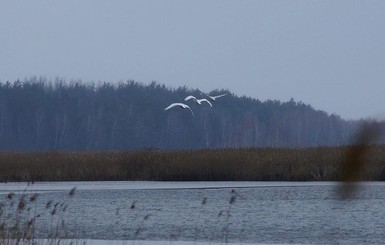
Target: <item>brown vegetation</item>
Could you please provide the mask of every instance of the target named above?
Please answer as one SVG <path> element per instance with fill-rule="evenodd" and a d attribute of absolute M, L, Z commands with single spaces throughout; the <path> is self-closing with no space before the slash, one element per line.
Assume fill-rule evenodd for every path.
<path fill-rule="evenodd" d="M 37 207 L 37 200 L 39 197 L 39 193 L 28 193 L 26 188 L 22 193 L 9 193 L 5 195 L 0 200 L 0 245 L 33 245 L 42 244 L 46 245 L 67 244 L 62 238 L 66 238 L 66 224 L 64 217 L 67 212 L 68 204 L 65 202 L 58 202 L 54 203 L 53 200 L 49 200 L 45 205 L 45 209 L 42 213 Z M 37 235 L 42 233 L 42 229 L 47 229 L 43 240 Z M 72 188 L 67 197 L 73 197 L 76 188 Z M 41 221 L 39 226 L 37 220 L 39 220 L 46 218 L 46 223 L 41 223 Z M 76 244 L 72 240 L 68 239 L 69 244 Z"/>
<path fill-rule="evenodd" d="M 181 151 L 159 151 L 155 150 L 104 152 L 58 152 L 36 153 L 0 153 L 0 181 L 65 181 L 96 180 L 143 180 L 178 181 L 197 180 L 201 181 L 228 180 L 286 181 L 342 180 L 341 170 L 341 163 L 345 161 L 347 154 L 360 146 L 344 147 L 323 147 L 299 149 L 256 148 L 242 149 L 185 150 Z M 363 157 L 366 166 L 361 172 L 361 180 L 385 180 L 385 145 L 374 145 L 367 148 Z"/>

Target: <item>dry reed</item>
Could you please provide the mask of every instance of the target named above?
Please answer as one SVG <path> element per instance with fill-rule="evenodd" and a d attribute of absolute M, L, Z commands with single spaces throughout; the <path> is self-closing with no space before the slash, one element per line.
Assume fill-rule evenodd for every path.
<path fill-rule="evenodd" d="M 324 147 L 297 149 L 258 148 L 166 151 L 149 150 L 137 151 L 102 152 L 57 152 L 35 153 L 0 153 L 0 181 L 4 182 L 11 181 L 46 181 L 113 180 L 133 180 L 186 181 L 202 180 L 211 181 L 226 181 L 230 180 L 237 181 L 245 180 L 266 181 L 331 181 L 342 180 L 341 165 L 346 155 L 358 146 L 347 146 L 343 147 Z M 372 145 L 366 147 L 366 153 L 361 160 L 365 162 L 365 171 L 360 178 L 364 180 L 385 180 L 385 145 Z"/>

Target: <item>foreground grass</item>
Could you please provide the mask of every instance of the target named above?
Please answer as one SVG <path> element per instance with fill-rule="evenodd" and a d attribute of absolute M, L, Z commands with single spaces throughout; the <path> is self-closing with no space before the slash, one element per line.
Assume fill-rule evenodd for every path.
<path fill-rule="evenodd" d="M 124 208 L 115 206 L 117 203 L 111 204 L 105 207 L 107 209 L 116 209 L 115 214 L 108 216 L 110 220 L 109 225 L 104 224 L 106 231 L 103 235 L 108 236 L 108 233 L 112 233 L 119 238 L 123 238 L 128 240 L 115 241 L 113 240 L 95 240 L 86 233 L 88 224 L 84 223 L 80 227 L 75 218 L 81 216 L 78 207 L 77 199 L 73 199 L 77 188 L 72 188 L 66 196 L 63 192 L 60 195 L 65 198 L 59 200 L 47 199 L 45 193 L 36 193 L 29 191 L 32 187 L 33 183 L 29 183 L 24 191 L 14 193 L 10 192 L 6 194 L 0 192 L 0 245 L 69 245 L 100 244 L 142 244 L 146 238 L 145 230 L 149 227 L 146 223 L 151 219 L 165 216 L 155 214 L 162 210 L 150 208 L 146 213 L 143 213 L 143 203 L 137 203 L 137 201 L 121 203 L 118 205 L 125 205 Z M 199 216 L 190 219 L 190 223 L 197 226 L 193 228 L 185 227 L 191 230 L 192 237 L 188 238 L 188 240 L 194 239 L 190 244 L 197 244 L 198 239 L 205 241 L 206 238 L 208 242 L 201 242 L 201 244 L 212 244 L 213 239 L 218 240 L 219 238 L 222 244 L 229 244 L 230 237 L 234 238 L 230 233 L 232 220 L 234 220 L 231 214 L 233 206 L 237 204 L 238 197 L 241 197 L 235 189 L 228 190 L 229 197 L 223 199 L 224 205 L 219 205 L 215 211 L 210 217 L 200 217 L 203 212 L 204 215 L 205 207 L 208 202 L 212 202 L 212 198 L 207 198 L 192 200 L 191 204 L 196 207 L 191 210 L 198 211 Z M 205 218 L 214 219 L 218 221 L 218 231 L 221 231 L 220 235 L 213 236 L 208 233 L 201 227 L 206 223 Z M 175 229 L 170 231 L 170 241 L 166 238 L 162 244 L 172 244 L 172 240 L 187 239 L 181 235 L 181 230 Z M 112 226 L 125 232 L 118 234 L 106 227 Z M 92 217 L 99 214 L 104 215 L 99 212 L 94 212 Z M 121 222 L 123 216 L 128 220 Z M 96 204 L 91 202 L 90 207 Z M 73 210 L 71 206 L 76 206 Z M 159 244 L 154 242 L 150 244 Z M 95 198 L 94 201 L 99 202 Z M 238 239 L 242 240 L 242 236 Z"/>
<path fill-rule="evenodd" d="M 27 188 L 22 193 L 15 193 L 11 192 L 7 194 L 0 195 L 0 245 L 35 245 L 40 244 L 44 245 L 69 244 L 61 240 L 66 237 L 66 224 L 64 218 L 66 215 L 68 203 L 64 202 L 54 202 L 53 200 L 49 200 L 45 205 L 45 209 L 38 208 L 39 193 L 29 193 Z M 45 226 L 44 239 L 40 239 L 36 236 L 38 231 L 43 228 Z M 73 197 L 76 188 L 74 188 L 69 191 L 68 197 L 69 199 Z M 44 220 L 43 224 L 38 225 L 38 220 Z M 69 241 L 74 244 L 70 239 Z"/>
<path fill-rule="evenodd" d="M 0 153 L 0 181 L 54 181 L 105 180 L 168 180 L 172 181 L 197 180 L 201 181 L 220 180 L 295 181 L 303 181 L 326 180 L 330 181 L 341 180 L 341 163 L 345 161 L 347 153 L 361 150 L 359 146 L 348 146 L 344 147 L 324 147 L 301 149 L 254 148 L 244 149 L 226 149 L 204 150 L 169 151 L 146 150 L 140 151 L 94 152 L 57 152 L 35 153 Z M 365 168 L 360 177 L 364 180 L 385 180 L 385 145 L 374 145 L 366 148 L 366 154 L 362 156 L 365 163 Z"/>

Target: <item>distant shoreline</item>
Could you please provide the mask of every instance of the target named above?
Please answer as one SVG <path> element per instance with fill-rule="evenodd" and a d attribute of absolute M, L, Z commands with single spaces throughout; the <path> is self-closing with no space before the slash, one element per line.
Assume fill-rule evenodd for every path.
<path fill-rule="evenodd" d="M 296 149 L 272 148 L 218 149 L 167 151 L 150 150 L 132 151 L 86 152 L 60 152 L 20 153 L 0 152 L 0 182 L 33 182 L 56 181 L 338 181 L 343 179 L 343 163 L 348 159 L 347 154 L 355 150 L 359 151 L 361 146 L 344 146 L 340 147 L 323 147 Z M 385 145 L 373 145 L 366 148 L 367 152 L 364 156 L 360 156 L 365 164 L 359 176 L 360 180 L 373 181 L 385 181 Z"/>
<path fill-rule="evenodd" d="M 52 182 L 14 182 L 0 183 L 0 194 L 12 192 L 33 192 L 31 193 L 65 191 L 67 192 L 75 187 L 77 191 L 80 190 L 173 190 L 196 189 L 212 189 L 210 190 L 227 189 L 268 188 L 267 187 L 275 188 L 286 187 L 333 186 L 339 186 L 341 182 L 323 181 L 271 181 L 56 181 Z M 365 185 L 378 185 L 385 186 L 385 182 L 380 182 L 369 181 L 361 183 Z"/>

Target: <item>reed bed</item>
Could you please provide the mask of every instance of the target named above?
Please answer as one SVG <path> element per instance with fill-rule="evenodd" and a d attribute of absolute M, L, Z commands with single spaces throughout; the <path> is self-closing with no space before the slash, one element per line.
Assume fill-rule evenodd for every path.
<path fill-rule="evenodd" d="M 291 149 L 263 148 L 231 149 L 184 150 L 176 151 L 162 151 L 150 149 L 138 151 L 83 152 L 51 152 L 29 153 L 16 153 L 4 152 L 0 153 L 0 181 L 4 182 L 13 181 L 44 181 L 125 180 L 183 181 L 337 181 L 342 179 L 341 166 L 346 161 L 348 153 L 359 151 L 361 146 L 344 146 L 342 147 L 326 147 Z M 363 180 L 385 180 L 385 145 L 380 145 L 365 146 L 366 150 L 363 159 L 365 165 L 360 177 Z"/>
<path fill-rule="evenodd" d="M 53 200 L 49 200 L 45 205 L 45 210 L 38 209 L 38 205 L 39 193 L 31 193 L 26 189 L 20 193 L 15 193 L 11 192 L 5 195 L 0 195 L 0 245 L 35 245 L 40 244 L 45 245 L 68 244 L 68 240 L 71 244 L 75 244 L 73 241 L 68 239 L 65 241 L 61 240 L 66 237 L 66 225 L 64 217 L 66 216 L 68 205 L 66 202 L 54 202 Z M 76 188 L 72 188 L 67 196 L 72 199 Z M 38 237 L 37 234 L 45 227 L 45 235 L 42 237 Z M 41 222 L 44 218 L 48 218 L 42 224 Z"/>

